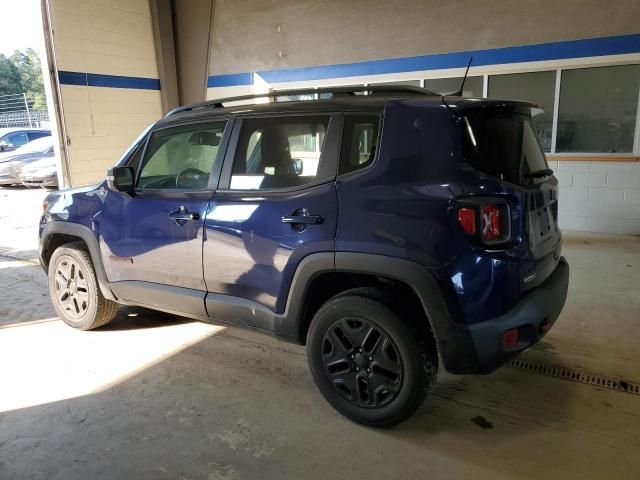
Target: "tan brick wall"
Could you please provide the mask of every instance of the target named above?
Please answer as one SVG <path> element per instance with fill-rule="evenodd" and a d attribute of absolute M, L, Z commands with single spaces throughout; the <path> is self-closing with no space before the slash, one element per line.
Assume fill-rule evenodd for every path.
<path fill-rule="evenodd" d="M 58 70 L 65 71 L 137 77 L 158 78 L 158 74 L 151 18 L 148 0 L 51 0 L 56 57 Z M 68 85 L 61 85 L 61 100 L 67 134 L 70 142 L 68 146 L 68 159 L 72 185 L 77 186 L 92 183 L 104 178 L 106 169 L 114 164 L 140 132 L 162 115 L 160 91 L 151 90 Z"/>

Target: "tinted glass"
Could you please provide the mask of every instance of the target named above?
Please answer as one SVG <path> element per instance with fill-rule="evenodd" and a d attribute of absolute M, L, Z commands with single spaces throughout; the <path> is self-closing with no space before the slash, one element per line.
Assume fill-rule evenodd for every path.
<path fill-rule="evenodd" d="M 6 144 L 18 147 L 27 144 L 29 140 L 26 133 L 19 132 L 21 133 L 15 133 L 7 135 L 3 140 Z"/>
<path fill-rule="evenodd" d="M 464 117 L 463 126 L 463 151 L 466 160 L 476 168 L 499 179 L 518 184 L 527 184 L 545 179 L 538 180 L 528 177 L 528 173 L 539 171 L 547 168 L 546 160 L 542 152 L 529 115 L 511 113 L 489 112 L 480 112 L 469 113 Z"/>
<path fill-rule="evenodd" d="M 634 133 L 640 81 L 640 65 L 625 65 L 619 66 L 569 70 L 562 70 L 556 152 L 594 152 L 629 153 L 633 150 Z"/>
<path fill-rule="evenodd" d="M 148 189 L 185 189 L 198 190 L 207 189 L 210 175 L 216 160 L 225 125 L 225 121 L 212 124 L 183 126 L 164 129 L 153 132 L 148 144 L 138 181 L 138 187 Z"/>
<path fill-rule="evenodd" d="M 551 70 L 543 72 L 526 73 L 489 76 L 488 93 L 489 98 L 510 99 L 532 102 L 540 105 L 541 109 L 532 109 L 533 125 L 545 151 L 551 151 L 556 72 Z"/>
<path fill-rule="evenodd" d="M 379 121 L 379 117 L 374 115 L 346 115 L 344 120 L 339 169 L 339 174 L 345 174 L 365 167 L 373 162 L 377 148 Z"/>
<path fill-rule="evenodd" d="M 451 78 L 431 79 L 425 80 L 425 88 L 442 95 L 450 94 L 457 91 L 460 87 L 463 77 L 449 77 Z M 463 90 L 463 97 L 467 97 L 482 98 L 483 94 L 483 77 L 479 76 L 469 76 L 465 82 Z"/>
<path fill-rule="evenodd" d="M 289 188 L 315 182 L 325 137 L 329 122 L 329 116 L 302 116 L 300 117 L 282 117 L 244 120 L 234 159 L 230 188 L 240 190 Z"/>

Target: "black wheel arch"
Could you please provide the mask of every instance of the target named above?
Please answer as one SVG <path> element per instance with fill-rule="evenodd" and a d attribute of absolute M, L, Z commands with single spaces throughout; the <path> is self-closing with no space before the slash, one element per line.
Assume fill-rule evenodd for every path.
<path fill-rule="evenodd" d="M 46 224 L 40 236 L 39 247 L 39 260 L 46 273 L 48 269 L 49 260 L 54 250 L 62 245 L 80 240 L 84 242 L 91 257 L 100 289 L 104 297 L 109 300 L 116 300 L 110 287 L 103 264 L 98 240 L 94 232 L 86 226 L 81 224 L 56 220 L 52 220 Z"/>
<path fill-rule="evenodd" d="M 445 368 L 453 373 L 475 363 L 475 350 L 467 329 L 455 322 L 457 315 L 455 300 L 438 279 L 435 271 L 410 260 L 382 255 L 356 252 L 336 252 L 332 254 L 313 254 L 303 260 L 297 270 L 293 280 L 284 316 L 288 322 L 280 324 L 282 330 L 276 329 L 277 333 L 296 338 L 298 343 L 302 344 L 306 343 L 306 335 L 314 310 L 320 305 L 314 305 L 312 288 L 310 287 L 319 276 L 330 275 L 333 280 L 341 277 L 358 276 L 358 286 L 375 286 L 374 282 L 392 281 L 405 287 L 413 293 L 418 300 L 430 329 L 434 337 Z M 310 257 L 324 257 L 324 262 L 312 261 Z M 329 299 L 333 292 L 328 290 L 322 298 Z M 335 286 L 335 294 L 340 293 L 342 286 Z M 328 256 L 332 255 L 334 260 L 332 268 Z M 349 288 L 353 288 L 347 279 L 346 284 Z"/>

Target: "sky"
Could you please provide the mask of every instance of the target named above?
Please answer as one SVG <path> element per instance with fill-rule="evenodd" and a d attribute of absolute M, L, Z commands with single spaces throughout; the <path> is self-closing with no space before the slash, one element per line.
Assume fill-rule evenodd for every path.
<path fill-rule="evenodd" d="M 35 49 L 42 55 L 43 42 L 41 8 L 41 4 L 40 0 L 0 0 L 0 10 L 2 13 L 2 24 L 0 28 L 0 52 L 6 55 L 10 55 L 15 50 L 23 50 L 30 47 Z"/>

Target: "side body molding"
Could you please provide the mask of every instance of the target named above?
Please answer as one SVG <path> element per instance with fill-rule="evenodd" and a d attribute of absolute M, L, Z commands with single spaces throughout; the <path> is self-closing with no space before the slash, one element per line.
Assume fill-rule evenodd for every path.
<path fill-rule="evenodd" d="M 92 230 L 86 226 L 81 224 L 70 222 L 52 220 L 46 224 L 40 235 L 39 251 L 40 262 L 46 272 L 48 265 L 44 260 L 44 254 L 47 249 L 52 236 L 56 234 L 68 235 L 78 237 L 84 241 L 88 248 L 96 273 L 99 286 L 104 297 L 110 300 L 116 300 L 108 282 L 102 261 L 98 240 Z"/>

